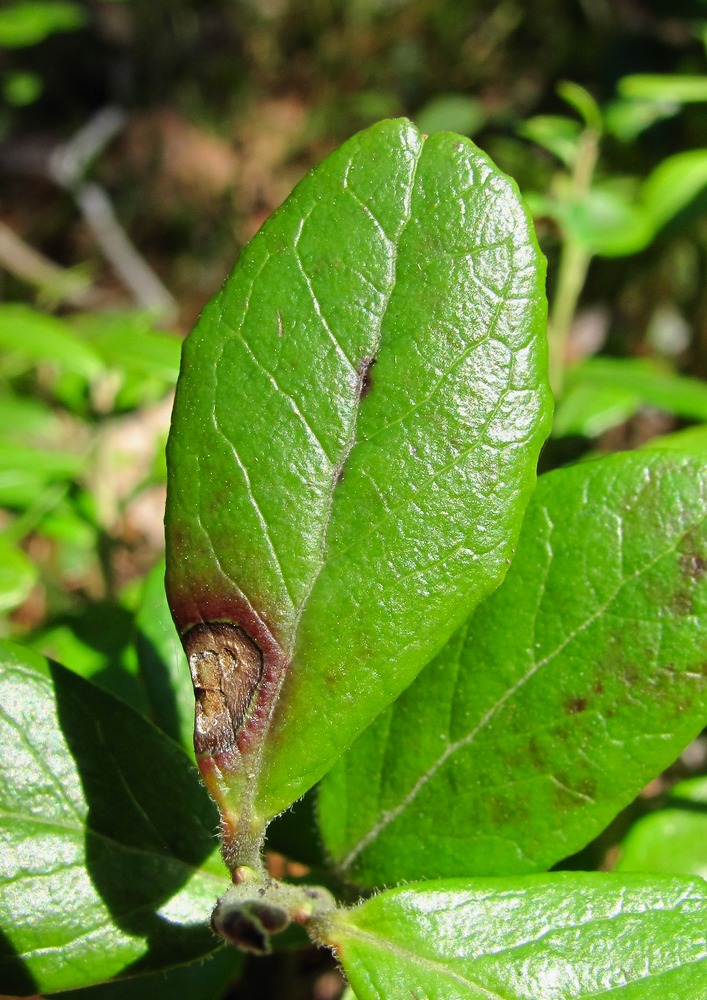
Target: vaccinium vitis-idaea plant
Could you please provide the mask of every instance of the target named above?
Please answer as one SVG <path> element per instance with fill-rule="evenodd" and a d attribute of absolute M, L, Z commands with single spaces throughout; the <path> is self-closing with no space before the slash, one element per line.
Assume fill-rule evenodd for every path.
<path fill-rule="evenodd" d="M 523 998 L 700 996 L 707 990 L 706 885 L 698 876 L 547 872 L 594 837 L 697 734 L 705 721 L 706 471 L 702 457 L 674 449 L 612 456 L 534 478 L 539 449 L 549 429 L 543 261 L 515 187 L 468 140 L 447 133 L 424 137 L 407 121 L 383 122 L 354 137 L 307 176 L 244 251 L 235 270 L 185 343 L 168 453 L 167 594 L 196 692 L 195 753 L 204 783 L 219 808 L 222 860 L 210 850 L 214 815 L 185 754 L 148 722 L 61 667 L 7 647 L 2 742 L 14 766 L 6 784 L 8 865 L 14 873 L 0 899 L 7 947 L 3 961 L 14 992 L 64 989 L 188 961 L 217 948 L 207 918 L 222 937 L 248 951 L 264 953 L 291 922 L 337 952 L 358 998 Z M 268 824 L 319 782 L 318 831 L 328 859 L 317 885 L 286 884 L 269 877 L 262 858 Z M 159 724 L 179 737 L 178 659 L 147 611 L 142 620 L 142 660 Z M 354 909 L 335 905 L 336 879 L 368 897 Z M 38 885 L 57 906 L 37 905 Z"/>

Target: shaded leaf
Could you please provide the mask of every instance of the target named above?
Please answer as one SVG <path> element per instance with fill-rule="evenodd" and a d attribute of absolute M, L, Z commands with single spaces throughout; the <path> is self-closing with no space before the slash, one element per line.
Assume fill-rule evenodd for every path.
<path fill-rule="evenodd" d="M 557 863 L 586 844 L 660 771 L 672 762 L 707 720 L 707 466 L 676 451 L 620 454 L 542 476 L 526 516 L 515 559 L 502 586 L 483 603 L 399 700 L 364 734 L 321 783 L 318 814 L 326 846 L 346 877 L 366 886 L 413 878 L 538 871 Z"/>
<path fill-rule="evenodd" d="M 141 714 L 147 714 L 148 706 L 144 688 L 140 681 L 136 654 L 131 642 L 133 619 L 132 613 L 116 602 L 98 601 L 87 606 L 80 614 L 59 616 L 53 619 L 27 640 L 27 644 L 46 657 L 70 665 L 71 670 L 124 701 Z"/>
<path fill-rule="evenodd" d="M 20 995 L 77 988 L 119 976 L 148 972 L 191 961 L 214 950 L 216 942 L 207 923 L 214 898 L 225 886 L 223 863 L 214 854 L 215 813 L 186 755 L 149 723 L 120 702 L 78 676 L 28 650 L 2 642 L 0 665 L 0 765 L 3 771 L 0 786 L 0 981 L 6 991 Z"/>
<path fill-rule="evenodd" d="M 548 396 L 545 371 L 543 265 L 531 226 L 514 188 L 468 140 L 444 133 L 424 140 L 410 122 L 384 122 L 356 136 L 307 177 L 243 252 L 237 268 L 186 342 L 168 451 L 167 589 L 180 634 L 201 622 L 233 623 L 244 632 L 230 632 L 254 661 L 240 695 L 247 706 L 242 726 L 235 723 L 236 749 L 215 759 L 204 750 L 201 770 L 221 804 L 250 831 L 280 811 L 308 789 L 369 721 L 404 688 L 475 604 L 497 584 L 505 569 L 534 477 L 536 455 L 547 428 Z"/>
<path fill-rule="evenodd" d="M 244 955 L 229 947 L 220 947 L 217 951 L 198 962 L 159 973 L 137 977 L 76 991 L 63 992 L 60 1000 L 174 1000 L 181 997 L 187 1000 L 222 1000 L 227 987 L 237 978 L 243 965 Z"/>
<path fill-rule="evenodd" d="M 414 997 L 437 1000 L 574 1000 L 615 994 L 622 1000 L 660 1000 L 703 996 L 707 990 L 707 945 L 704 932 L 707 886 L 702 880 L 660 877 L 582 873 L 561 873 L 512 879 L 485 879 L 422 883 L 384 892 L 350 911 L 338 911 L 320 934 L 335 950 L 359 1000 L 409 1000 Z"/>

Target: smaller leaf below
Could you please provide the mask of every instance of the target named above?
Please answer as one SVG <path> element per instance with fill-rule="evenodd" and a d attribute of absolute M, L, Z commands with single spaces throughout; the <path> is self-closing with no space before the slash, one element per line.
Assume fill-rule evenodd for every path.
<path fill-rule="evenodd" d="M 412 997 L 439 1000 L 576 1000 L 616 994 L 620 1000 L 664 1000 L 668 997 L 695 998 L 707 995 L 707 945 L 704 932 L 707 885 L 700 879 L 582 873 L 560 873 L 516 879 L 455 880 L 415 884 L 383 893 L 352 910 L 338 911 L 320 926 L 321 938 L 336 951 L 358 1000 L 408 1000 Z"/>

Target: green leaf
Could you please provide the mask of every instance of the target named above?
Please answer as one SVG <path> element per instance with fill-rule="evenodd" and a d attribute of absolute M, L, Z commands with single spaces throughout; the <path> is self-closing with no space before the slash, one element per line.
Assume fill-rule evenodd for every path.
<path fill-rule="evenodd" d="M 16 107 L 24 107 L 33 103 L 41 96 L 43 89 L 43 83 L 41 77 L 33 72 L 14 72 L 7 75 L 2 81 L 2 95 L 7 103 Z"/>
<path fill-rule="evenodd" d="M 577 156 L 578 146 L 582 130 L 580 123 L 574 119 L 563 116 L 540 115 L 531 117 L 519 126 L 518 132 L 525 138 L 539 145 L 557 157 L 568 169 L 572 169 Z"/>
<path fill-rule="evenodd" d="M 590 438 L 598 437 L 608 430 L 626 422 L 641 409 L 641 397 L 629 387 L 618 384 L 604 384 L 591 378 L 583 379 L 580 371 L 571 370 L 567 373 L 566 387 L 556 409 L 552 435 L 556 438 L 573 435 L 579 435 Z"/>
<path fill-rule="evenodd" d="M 702 424 L 698 426 L 691 427 L 665 435 L 661 435 L 650 440 L 642 445 L 642 449 L 659 450 L 676 450 L 703 456 L 707 453 L 707 424 Z"/>
<path fill-rule="evenodd" d="M 676 154 L 665 159 L 655 168 L 646 180 L 641 189 L 641 199 L 651 215 L 655 232 L 659 231 L 663 226 L 689 205 L 691 201 L 707 187 L 707 149 L 697 149 Z"/>
<path fill-rule="evenodd" d="M 385 892 L 348 911 L 337 911 L 321 930 L 321 938 L 336 951 L 358 1000 L 407 1000 L 411 997 L 439 1000 L 576 1000 L 616 994 L 620 1000 L 686 1000 L 707 995 L 707 946 L 705 942 L 706 883 L 698 879 L 560 872 L 552 875 L 510 879 L 453 880 L 412 885 Z"/>
<path fill-rule="evenodd" d="M 223 738 L 237 747 L 214 762 L 213 747 L 202 754 L 202 773 L 225 810 L 255 830 L 305 792 L 383 707 L 397 696 L 505 571 L 533 481 L 539 446 L 548 428 L 543 260 L 516 189 L 469 140 L 446 133 L 424 139 L 407 121 L 389 121 L 356 135 L 306 178 L 244 251 L 237 268 L 185 344 L 168 452 L 167 591 L 180 635 L 201 622 L 232 623 L 244 631 L 222 630 L 251 657 L 250 673 L 239 689 L 246 716 L 225 723 Z"/>
<path fill-rule="evenodd" d="M 25 601 L 37 579 L 38 573 L 36 566 L 28 556 L 23 551 L 4 536 L 0 534 L 0 612 L 4 612 L 17 607 Z"/>
<path fill-rule="evenodd" d="M 479 131 L 484 124 L 487 116 L 482 104 L 477 100 L 467 95 L 453 94 L 439 95 L 424 105 L 415 116 L 415 122 L 421 132 L 429 134 L 440 131 L 450 131 L 470 136 Z"/>
<path fill-rule="evenodd" d="M 172 386 L 178 377 L 181 346 L 181 340 L 174 334 L 156 331 L 154 327 L 155 317 L 149 312 L 119 313 L 84 314 L 77 317 L 74 323 L 78 331 L 90 340 L 91 347 L 99 354 L 106 366 L 140 376 L 157 378 Z"/>
<path fill-rule="evenodd" d="M 628 75 L 619 80 L 617 90 L 622 97 L 644 101 L 673 102 L 680 103 L 707 102 L 707 76 L 644 74 Z"/>
<path fill-rule="evenodd" d="M 568 372 L 566 391 L 558 406 L 553 432 L 557 436 L 576 434 L 593 437 L 628 418 L 645 404 L 683 418 L 707 422 L 707 382 L 700 379 L 678 375 L 651 362 L 637 359 L 593 358 L 580 363 Z"/>
<path fill-rule="evenodd" d="M 524 873 L 548 868 L 587 844 L 653 777 L 673 761 L 707 720 L 706 646 L 707 642 L 707 468 L 703 462 L 677 453 L 647 452 L 618 455 L 543 475 L 527 512 L 515 558 L 502 586 L 477 609 L 468 622 L 387 713 L 367 731 L 321 783 L 318 815 L 326 847 L 345 877 L 367 886 L 423 877 Z"/>
<path fill-rule="evenodd" d="M 86 15 L 79 4 L 60 0 L 21 0 L 0 11 L 0 47 L 24 47 L 37 44 L 56 32 L 79 29 L 86 22 Z"/>
<path fill-rule="evenodd" d="M 213 857 L 216 816 L 187 756 L 148 722 L 119 701 L 78 676 L 28 650 L 2 642 L 0 646 L 0 756 L 2 771 L 0 786 L 0 981 L 5 991 L 18 995 L 78 988 L 116 977 L 158 970 L 199 958 L 217 947 L 208 923 L 214 897 L 225 888 L 220 859 Z"/>
<path fill-rule="evenodd" d="M 660 99 L 649 101 L 625 99 L 619 98 L 609 103 L 604 110 L 604 120 L 607 131 L 622 142 L 627 143 L 633 142 L 641 133 L 659 121 L 673 117 L 680 111 L 680 105 L 676 102 L 664 99 Z"/>
<path fill-rule="evenodd" d="M 147 577 L 135 622 L 136 630 L 135 642 L 142 680 L 147 691 L 155 721 L 171 737 L 193 755 L 194 692 L 185 655 L 169 611 L 164 584 L 164 561 L 160 561 Z"/>
<path fill-rule="evenodd" d="M 707 879 L 707 777 L 703 776 L 680 782 L 671 791 L 665 807 L 639 820 L 629 831 L 621 846 L 621 853 L 615 867 L 617 871 L 625 872 L 634 871 L 691 874 Z"/>
<path fill-rule="evenodd" d="M 15 443 L 27 442 L 39 438 L 57 440 L 63 429 L 60 419 L 52 409 L 40 400 L 16 395 L 3 386 L 0 396 L 0 440 L 3 444 L 7 441 Z"/>
<path fill-rule="evenodd" d="M 557 205 L 556 217 L 571 233 L 573 238 L 590 253 L 611 257 L 636 253 L 649 244 L 655 234 L 656 228 L 652 214 L 637 196 L 635 184 L 630 178 L 613 178 L 608 181 L 594 185 L 579 201 L 570 201 Z"/>
<path fill-rule="evenodd" d="M 31 365 L 40 362 L 50 361 L 69 371 L 73 372 L 92 379 L 104 369 L 102 363 L 94 351 L 77 336 L 69 324 L 21 304 L 2 304 L 0 308 L 0 349 L 18 356 Z"/>
<path fill-rule="evenodd" d="M 602 127 L 602 116 L 600 108 L 591 94 L 583 87 L 572 81 L 561 81 L 557 87 L 557 92 L 560 97 L 575 110 L 582 119 L 586 127 L 600 132 Z"/>
<path fill-rule="evenodd" d="M 607 257 L 618 257 L 638 253 L 650 244 L 664 226 L 688 207 L 707 185 L 707 150 L 699 148 L 663 159 L 639 188 L 632 178 L 616 177 L 597 183 L 579 200 L 575 200 L 568 191 L 562 198 L 544 199 L 535 197 L 536 204 L 552 217 L 589 253 Z"/>

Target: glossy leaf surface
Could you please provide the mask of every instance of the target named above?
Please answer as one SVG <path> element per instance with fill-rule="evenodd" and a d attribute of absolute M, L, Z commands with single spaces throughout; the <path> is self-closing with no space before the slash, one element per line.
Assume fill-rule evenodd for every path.
<path fill-rule="evenodd" d="M 0 648 L 0 763 L 0 980 L 4 991 L 21 996 L 77 988 L 120 976 L 162 969 L 203 956 L 217 947 L 208 922 L 214 899 L 225 886 L 225 869 L 214 851 L 215 811 L 198 781 L 193 765 L 177 746 L 121 702 L 76 675 L 28 651 L 3 642 Z"/>
<path fill-rule="evenodd" d="M 428 1000 L 576 1000 L 616 995 L 617 1000 L 660 1000 L 707 995 L 707 945 L 703 924 L 707 901 L 707 883 L 697 879 L 583 873 L 559 874 L 511 879 L 458 880 L 417 884 L 384 892 L 350 911 L 338 911 L 322 935 L 338 954 L 358 1000 L 405 1000 L 420 996 Z"/>
<path fill-rule="evenodd" d="M 538 449 L 547 430 L 548 396 L 545 372 L 543 266 L 532 228 L 513 185 L 469 141 L 446 133 L 424 139 L 409 122 L 383 122 L 354 137 L 307 177 L 243 252 L 237 268 L 186 342 L 168 452 L 167 581 L 170 603 L 181 634 L 201 621 L 231 621 L 262 651 L 262 674 L 237 740 L 245 764 L 228 780 L 231 811 L 246 810 L 267 821 L 308 789 L 370 720 L 404 688 L 505 571 L 533 480 Z"/>
<path fill-rule="evenodd" d="M 665 872 L 698 875 L 707 880 L 707 777 L 701 776 L 680 783 L 672 790 L 664 807 L 644 817 L 631 827 L 621 847 L 621 853 L 615 869 L 623 872 L 634 871 Z"/>
<path fill-rule="evenodd" d="M 707 466 L 682 454 L 645 451 L 589 462 L 542 476 L 528 509 L 515 558 L 502 586 L 475 611 L 466 624 L 393 706 L 366 732 L 323 781 L 319 798 L 319 819 L 326 846 L 348 878 L 362 885 L 382 885 L 423 876 L 498 875 L 543 870 L 580 849 L 696 736 L 707 718 Z"/>

